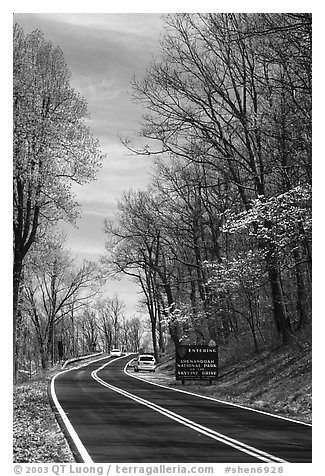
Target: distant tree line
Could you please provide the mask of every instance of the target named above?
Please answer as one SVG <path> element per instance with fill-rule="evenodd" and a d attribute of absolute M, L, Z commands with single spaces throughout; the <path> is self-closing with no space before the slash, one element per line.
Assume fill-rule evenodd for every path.
<path fill-rule="evenodd" d="M 30 377 L 36 373 L 46 370 L 51 366 L 68 359 L 101 351 L 109 353 L 114 347 L 127 351 L 137 352 L 142 344 L 145 327 L 140 317 L 136 315 L 127 318 L 124 311 L 125 305 L 115 294 L 112 298 L 103 294 L 102 289 L 105 282 L 102 272 L 97 263 L 86 260 L 80 261 L 65 248 L 65 235 L 53 229 L 47 231 L 46 239 L 35 242 L 24 262 L 24 274 L 20 289 L 20 298 L 17 325 L 16 359 L 17 367 L 17 379 L 26 376 Z"/>
<path fill-rule="evenodd" d="M 25 263 L 24 279 L 21 290 L 17 336 L 17 362 L 19 371 L 30 376 L 55 364 L 71 358 L 100 351 L 108 352 L 115 347 L 130 351 L 138 351 L 144 330 L 143 324 L 138 316 L 126 317 L 124 310 L 124 304 L 115 294 L 112 298 L 103 296 L 101 290 L 104 282 L 96 264 L 89 261 L 78 262 L 64 247 L 62 236 L 53 234 L 40 246 L 34 246 Z"/>
<path fill-rule="evenodd" d="M 312 23 L 310 14 L 176 14 L 168 15 L 159 58 L 151 62 L 142 81 L 133 80 L 134 98 L 146 109 L 140 134 L 146 141 L 141 149 L 133 147 L 128 139 L 124 144 L 139 155 L 156 157 L 155 173 L 147 190 L 127 192 L 118 204 L 118 216 L 105 221 L 105 230 L 107 239 L 105 261 L 112 274 L 124 273 L 133 277 L 141 287 L 151 322 L 154 349 L 157 356 L 164 347 L 167 330 L 175 343 L 207 343 L 210 339 L 238 350 L 242 346 L 256 350 L 269 345 L 289 343 L 301 336 L 309 341 L 311 320 L 311 180 L 312 176 L 311 127 L 311 51 Z"/>

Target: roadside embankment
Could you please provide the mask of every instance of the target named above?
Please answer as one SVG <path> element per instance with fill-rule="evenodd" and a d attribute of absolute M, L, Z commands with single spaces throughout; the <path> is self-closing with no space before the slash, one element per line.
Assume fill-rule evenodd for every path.
<path fill-rule="evenodd" d="M 312 359 L 311 349 L 307 347 L 302 348 L 290 347 L 280 347 L 258 353 L 231 363 L 224 363 L 219 370 L 219 379 L 210 385 L 207 381 L 198 382 L 194 381 L 186 381 L 184 385 L 180 382 L 175 380 L 174 371 L 175 366 L 173 346 L 168 346 L 167 351 L 162 356 L 159 364 L 154 374 L 142 372 L 136 375 L 152 382 L 183 390 L 256 409 L 290 418 L 307 423 L 312 423 L 312 377 L 311 373 Z"/>
<path fill-rule="evenodd" d="M 33 376 L 30 380 L 14 385 L 13 392 L 13 463 L 25 463 L 29 462 L 38 463 L 64 463 L 75 462 L 72 452 L 62 431 L 57 422 L 50 405 L 48 393 L 48 387 L 52 378 L 64 368 L 69 368 L 77 367 L 106 354 L 93 354 L 73 359 L 65 362 L 63 366 L 59 365 L 55 366 L 41 374 Z"/>
<path fill-rule="evenodd" d="M 15 385 L 13 391 L 13 400 L 14 404 L 13 413 L 13 463 L 25 463 L 29 462 L 38 463 L 49 463 L 55 462 L 59 463 L 74 462 L 74 458 L 67 442 L 60 428 L 57 423 L 55 416 L 51 408 L 48 397 L 48 386 L 51 379 L 60 369 L 56 367 L 45 373 L 36 377 L 27 382 Z"/>

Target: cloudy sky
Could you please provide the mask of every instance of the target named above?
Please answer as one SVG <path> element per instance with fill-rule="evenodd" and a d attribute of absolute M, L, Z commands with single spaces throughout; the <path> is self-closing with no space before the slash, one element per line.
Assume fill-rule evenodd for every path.
<path fill-rule="evenodd" d="M 68 237 L 68 246 L 75 255 L 96 260 L 104 251 L 104 242 L 103 223 L 105 218 L 114 215 L 117 201 L 125 190 L 132 188 L 143 188 L 147 185 L 152 163 L 150 159 L 131 156 L 121 143 L 119 137 L 136 138 L 142 113 L 141 106 L 134 104 L 130 96 L 130 81 L 133 75 L 140 79 L 153 55 L 157 55 L 159 36 L 162 30 L 163 21 L 160 14 L 142 13 L 16 13 L 14 19 L 27 33 L 35 29 L 40 29 L 48 40 L 62 49 L 71 74 L 71 85 L 86 98 L 91 119 L 90 123 L 93 133 L 100 141 L 101 150 L 108 155 L 95 182 L 74 190 L 82 209 L 82 214 L 78 222 L 78 228 L 67 227 Z M 126 313 L 131 314 L 136 313 L 136 304 L 139 298 L 137 286 L 128 280 L 110 282 L 106 287 L 108 295 L 112 296 L 116 292 L 126 305 Z"/>

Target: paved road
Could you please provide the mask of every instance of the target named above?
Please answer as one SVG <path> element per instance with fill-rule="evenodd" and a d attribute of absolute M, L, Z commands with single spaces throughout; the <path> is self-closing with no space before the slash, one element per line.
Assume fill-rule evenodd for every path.
<path fill-rule="evenodd" d="M 162 463 L 217 463 L 306 462 L 311 462 L 311 426 L 305 425 L 256 412 L 148 384 L 124 373 L 123 369 L 131 356 L 118 359 L 107 358 L 92 363 L 84 367 L 66 372 L 57 376 L 51 387 L 55 389 L 55 395 L 90 457 L 90 461 L 97 463 Z"/>

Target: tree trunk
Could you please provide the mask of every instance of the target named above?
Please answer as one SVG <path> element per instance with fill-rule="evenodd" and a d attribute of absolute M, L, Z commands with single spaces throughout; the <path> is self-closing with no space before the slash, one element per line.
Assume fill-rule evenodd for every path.
<path fill-rule="evenodd" d="M 267 269 L 270 283 L 273 308 L 273 312 L 274 318 L 275 323 L 278 334 L 281 339 L 283 344 L 287 344 L 291 339 L 292 335 L 290 322 L 287 316 L 281 284 L 280 279 L 280 275 L 278 267 L 277 260 L 275 256 L 275 246 L 270 245 L 269 249 L 267 253 Z"/>
<path fill-rule="evenodd" d="M 43 370 L 47 370 L 49 366 L 50 357 L 47 351 L 44 347 L 41 347 L 40 350 L 41 358 L 41 362 L 42 368 Z"/>
<path fill-rule="evenodd" d="M 41 334 L 37 329 L 37 336 L 39 347 L 39 354 L 40 352 L 42 370 L 46 370 L 49 366 L 49 355 L 46 343 Z"/>
<path fill-rule="evenodd" d="M 157 319 L 152 316 L 151 321 L 151 326 L 152 338 L 154 354 L 156 360 L 158 363 L 159 357 L 159 350 L 157 342 L 157 337 L 156 332 L 157 328 L 156 323 Z"/>
<path fill-rule="evenodd" d="M 297 249 L 294 249 L 293 253 L 296 265 L 295 266 L 295 270 L 297 291 L 297 295 L 296 306 L 298 318 L 297 330 L 302 328 L 306 326 L 308 322 L 308 318 L 306 308 L 306 292 L 303 274 L 303 272 L 299 264 L 300 257 Z"/>
<path fill-rule="evenodd" d="M 165 280 L 163 284 L 164 288 L 164 289 L 167 299 L 169 310 L 169 315 L 170 316 L 173 311 L 175 308 L 175 304 L 173 299 L 171 287 L 170 286 L 166 279 Z M 169 317 L 168 325 L 170 335 L 175 345 L 175 348 L 179 343 L 179 339 L 177 330 L 177 326 L 173 320 Z"/>
<path fill-rule="evenodd" d="M 13 268 L 13 379 L 15 383 L 17 380 L 18 365 L 17 358 L 17 327 L 19 308 L 19 300 L 20 286 L 22 274 L 23 264 L 23 260 L 19 253 L 15 252 Z"/>
<path fill-rule="evenodd" d="M 157 292 L 157 297 L 156 301 L 158 318 L 158 323 L 157 321 L 158 326 L 158 330 L 159 334 L 158 337 L 159 349 L 160 353 L 166 352 L 165 351 L 165 346 L 164 327 L 165 327 L 164 323 L 162 319 L 162 314 L 161 307 L 160 302 L 161 304 L 161 298 L 160 293 Z"/>

